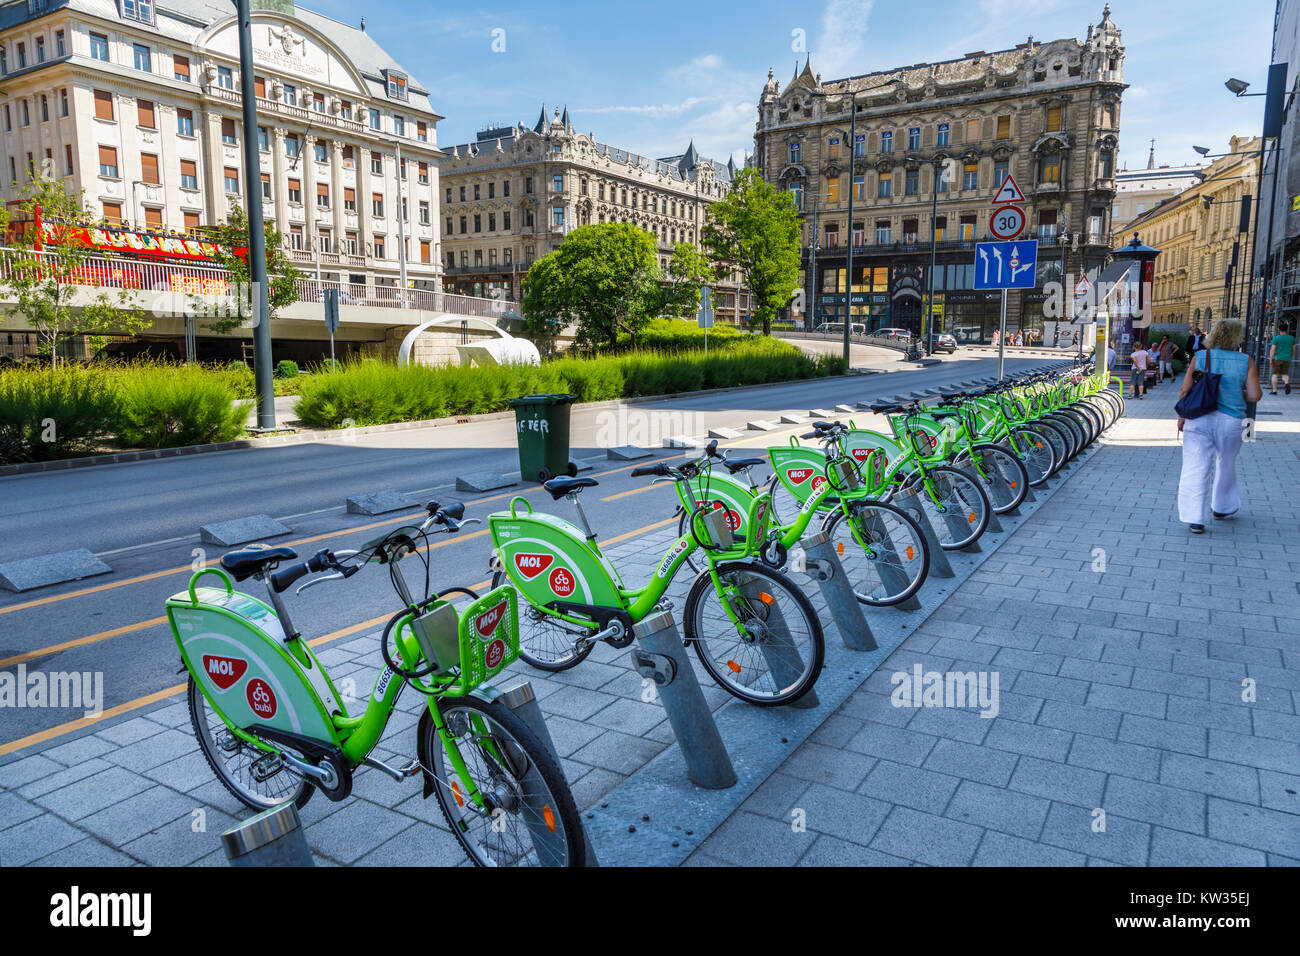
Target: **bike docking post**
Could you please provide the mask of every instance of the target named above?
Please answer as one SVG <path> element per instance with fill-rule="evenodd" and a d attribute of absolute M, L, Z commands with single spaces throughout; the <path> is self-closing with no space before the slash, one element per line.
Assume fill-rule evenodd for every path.
<path fill-rule="evenodd" d="M 882 560 L 876 563 L 877 570 L 883 583 L 894 593 L 900 592 L 908 586 L 909 580 L 901 568 L 896 548 L 879 518 L 869 517 L 863 518 L 863 526 L 875 543 L 874 546 L 880 549 Z M 921 604 L 917 596 L 913 596 L 895 605 L 897 609 L 910 611 L 921 609 Z"/>
<path fill-rule="evenodd" d="M 521 719 L 534 733 L 553 758 L 563 774 L 563 766 L 530 682 L 525 681 L 505 691 L 498 692 L 495 699 Z M 599 865 L 592 843 L 584 827 L 585 863 L 586 867 L 594 867 Z"/>
<path fill-rule="evenodd" d="M 547 811 L 544 800 L 539 796 L 547 790 L 535 767 L 531 765 L 523 776 L 522 800 L 526 808 L 524 820 L 539 856 L 550 854 L 550 862 L 542 858 L 541 865 L 553 865 L 564 860 L 567 849 L 558 833 L 551 831 L 545 822 Z M 498 702 L 519 716 L 547 749 L 563 773 L 562 766 L 530 684 L 526 682 L 507 691 L 481 685 L 477 692 L 481 697 L 493 702 Z M 588 844 L 586 865 L 593 865 L 594 855 Z M 588 842 L 584 830 L 584 843 Z"/>
<path fill-rule="evenodd" d="M 917 485 L 897 493 L 889 502 L 907 513 L 914 519 L 921 530 L 930 555 L 929 575 L 939 578 L 953 578 L 955 574 L 940 544 L 929 517 L 921 504 L 921 486 Z"/>
<path fill-rule="evenodd" d="M 793 557 L 790 570 L 808 574 L 818 582 L 823 597 L 840 633 L 844 645 L 851 650 L 866 652 L 877 650 L 878 647 L 852 586 L 848 581 L 838 556 L 827 532 L 818 531 L 800 540 L 804 555 Z"/>
<path fill-rule="evenodd" d="M 221 841 L 231 867 L 313 867 L 314 861 L 295 804 L 288 802 L 255 815 L 221 834 Z"/>
<path fill-rule="evenodd" d="M 631 651 L 632 666 L 642 677 L 653 681 L 683 756 L 690 781 L 703 788 L 717 790 L 733 787 L 738 779 L 695 674 L 686 655 L 683 640 L 670 611 L 662 611 L 651 615 L 637 624 L 633 632 L 638 646 Z"/>
<path fill-rule="evenodd" d="M 795 683 L 803 672 L 805 665 L 789 636 L 789 626 L 777 603 L 765 604 L 762 598 L 762 588 L 758 578 L 750 578 L 741 588 L 742 595 L 754 604 L 768 609 L 769 615 L 756 642 L 775 681 L 780 687 L 787 687 Z M 810 688 L 797 700 L 787 705 L 799 709 L 816 708 L 820 703 L 814 688 Z"/>

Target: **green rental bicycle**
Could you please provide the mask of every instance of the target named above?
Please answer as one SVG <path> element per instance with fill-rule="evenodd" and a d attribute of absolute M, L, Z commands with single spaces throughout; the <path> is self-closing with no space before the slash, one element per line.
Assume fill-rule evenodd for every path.
<path fill-rule="evenodd" d="M 474 864 L 501 866 L 584 866 L 585 840 L 575 803 L 557 761 L 526 723 L 498 701 L 487 682 L 518 657 L 517 598 L 513 588 L 499 587 L 482 597 L 458 587 L 427 598 L 413 593 L 398 563 L 415 554 L 423 561 L 425 595 L 429 590 L 428 533 L 455 533 L 462 525 L 464 506 L 429 503 L 425 522 L 392 531 L 355 551 L 321 551 L 303 563 L 291 548 L 258 545 L 223 555 L 220 567 L 204 568 L 192 576 L 188 589 L 166 601 L 167 617 L 189 677 L 187 703 L 201 751 L 223 786 L 245 805 L 259 811 L 291 801 L 301 808 L 317 789 L 334 802 L 351 795 L 354 771 L 364 763 L 400 781 L 421 774 L 425 798 L 434 795 L 453 833 Z M 306 574 L 323 574 L 298 588 L 298 593 L 326 581 L 347 579 L 369 564 L 385 565 L 404 608 L 387 622 L 379 645 L 384 664 L 361 713 L 353 716 L 320 660 L 292 624 L 281 594 Z M 397 768 L 371 757 L 406 686 L 427 696 L 417 729 L 416 758 Z M 266 583 L 270 604 L 236 591 L 233 583 L 251 578 Z M 220 587 L 199 587 L 206 577 L 215 578 Z"/>
<path fill-rule="evenodd" d="M 684 607 L 684 636 L 713 680 L 734 697 L 760 707 L 790 704 L 813 688 L 825 658 L 823 630 L 810 600 L 790 578 L 754 559 L 767 528 L 770 506 L 768 495 L 754 497 L 747 514 L 749 534 L 738 542 L 717 513 L 705 508 L 694 508 L 695 519 L 664 555 L 643 587 L 629 588 L 598 543 L 580 502 L 582 489 L 599 485 L 593 478 L 560 477 L 543 484 L 554 500 L 567 499 L 575 508 L 581 528 L 553 515 L 534 513 L 526 498 L 514 497 L 508 510 L 488 516 L 495 548 L 492 560 L 494 586 L 512 582 L 528 605 L 520 615 L 520 652 L 526 663 L 554 673 L 578 665 L 601 641 L 620 649 L 632 644 L 636 624 L 658 610 L 671 607 L 664 594 L 691 554 L 703 553 L 706 569 L 691 584 Z M 685 483 L 697 473 L 697 463 L 688 462 L 674 468 L 664 463 L 633 469 L 632 476 L 649 476 Z"/>
<path fill-rule="evenodd" d="M 821 452 L 795 443 L 768 449 L 769 458 L 728 459 L 717 451 L 717 441 L 711 442 L 693 477 L 679 485 L 679 531 L 684 534 L 700 508 L 708 508 L 724 517 L 736 541 L 748 540 L 750 528 L 747 516 L 755 500 L 768 493 L 753 476 L 752 469 L 771 461 L 775 474 L 769 487 L 780 486 L 797 503 L 785 521 L 774 515 L 756 553 L 769 567 L 784 568 L 790 550 L 801 540 L 816 517 L 833 541 L 842 565 L 860 603 L 880 607 L 897 605 L 911 598 L 926 581 L 931 556 L 924 535 L 914 520 L 902 510 L 877 499 L 881 456 L 870 456 L 863 462 L 854 461 L 843 449 L 847 428 L 840 423 L 819 422 L 802 438 L 821 440 Z M 718 474 L 716 467 L 725 468 L 727 474 Z"/>

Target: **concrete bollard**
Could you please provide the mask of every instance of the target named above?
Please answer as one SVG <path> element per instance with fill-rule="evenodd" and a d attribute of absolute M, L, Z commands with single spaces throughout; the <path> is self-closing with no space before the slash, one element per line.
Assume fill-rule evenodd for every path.
<path fill-rule="evenodd" d="M 498 692 L 495 698 L 522 720 L 531 729 L 554 759 L 563 776 L 563 765 L 552 738 L 530 682 L 525 681 L 507 690 Z M 595 867 L 599 865 L 592 843 L 584 827 L 585 863 L 586 867 Z"/>
<path fill-rule="evenodd" d="M 796 682 L 805 669 L 805 664 L 789 636 L 789 626 L 778 604 L 763 605 L 761 598 L 762 588 L 758 578 L 752 578 L 742 586 L 741 592 L 748 600 L 768 609 L 767 625 L 757 644 L 777 686 L 787 687 Z M 787 705 L 799 709 L 816 708 L 820 703 L 814 688 L 810 688 L 797 700 Z"/>
<path fill-rule="evenodd" d="M 262 812 L 222 833 L 221 841 L 230 865 L 234 867 L 313 867 L 314 861 L 294 802 L 288 802 Z"/>
<path fill-rule="evenodd" d="M 701 788 L 718 790 L 733 787 L 738 779 L 685 650 L 682 638 L 670 611 L 664 611 L 652 615 L 638 623 L 633 632 L 638 645 L 631 655 L 634 669 L 643 677 L 653 679 L 684 758 L 689 778 Z"/>
<path fill-rule="evenodd" d="M 848 580 L 828 533 L 819 530 L 800 541 L 804 556 L 792 558 L 791 570 L 804 572 L 818 581 L 823 597 L 840 633 L 844 645 L 851 650 L 864 652 L 877 650 L 878 646 L 851 584 Z"/>
<path fill-rule="evenodd" d="M 889 502 L 909 514 L 916 522 L 921 530 L 930 554 L 929 575 L 938 578 L 953 578 L 955 574 L 938 539 L 932 523 L 921 502 L 922 486 L 916 485 L 896 494 Z"/>

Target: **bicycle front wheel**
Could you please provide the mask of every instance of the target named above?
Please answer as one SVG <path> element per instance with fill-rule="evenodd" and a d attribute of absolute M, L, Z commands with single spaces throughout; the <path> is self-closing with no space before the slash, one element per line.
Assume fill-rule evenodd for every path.
<path fill-rule="evenodd" d="M 914 596 L 928 576 L 930 557 L 925 537 L 916 522 L 902 510 L 884 503 L 863 501 L 849 504 L 848 516 L 843 510 L 830 517 L 822 529 L 830 535 L 844 571 L 860 603 L 879 607 L 896 605 Z"/>
<path fill-rule="evenodd" d="M 693 584 L 685 603 L 686 640 L 693 645 L 701 663 L 716 683 L 733 696 L 756 706 L 776 706 L 796 701 L 815 685 L 824 661 L 824 638 L 821 624 L 809 599 L 789 577 L 778 571 L 750 562 L 725 562 L 716 567 L 725 595 L 718 593 L 709 574 L 700 575 Z M 725 600 L 736 620 L 728 615 Z"/>
<path fill-rule="evenodd" d="M 446 745 L 431 720 L 423 724 L 427 736 L 421 743 L 421 752 L 430 756 L 434 793 L 451 830 L 472 861 L 479 866 L 545 866 L 576 867 L 585 866 L 585 839 L 574 800 L 557 762 L 524 721 L 500 703 L 489 703 L 471 695 L 461 698 L 442 697 L 436 702 L 451 741 Z M 447 748 L 453 747 L 465 764 L 468 780 L 457 774 Z M 471 797 L 470 785 L 485 798 L 482 808 Z"/>

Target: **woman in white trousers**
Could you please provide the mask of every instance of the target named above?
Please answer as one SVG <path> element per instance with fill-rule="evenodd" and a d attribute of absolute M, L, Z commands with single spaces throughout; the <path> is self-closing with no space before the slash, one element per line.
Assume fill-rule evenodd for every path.
<path fill-rule="evenodd" d="M 1206 342 L 1206 349 L 1197 352 L 1187 371 L 1180 394 L 1184 397 L 1194 384 L 1196 371 L 1205 371 L 1208 360 L 1210 373 L 1221 375 L 1217 411 L 1189 420 L 1179 419 L 1179 427 L 1183 434 L 1183 460 L 1178 499 L 1180 521 L 1187 523 L 1192 534 L 1203 534 L 1211 513 L 1217 519 L 1228 519 L 1240 509 L 1241 503 L 1235 466 L 1247 425 L 1246 402 L 1258 402 L 1262 396 L 1257 369 L 1247 356 L 1238 350 L 1244 338 L 1244 326 L 1239 319 L 1225 318 L 1216 323 Z"/>

